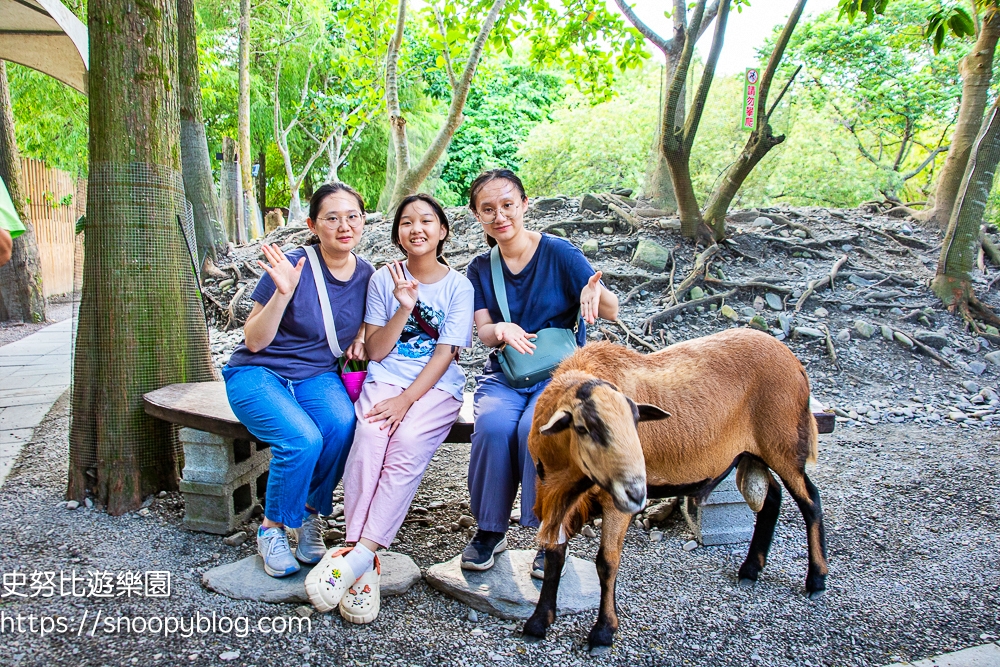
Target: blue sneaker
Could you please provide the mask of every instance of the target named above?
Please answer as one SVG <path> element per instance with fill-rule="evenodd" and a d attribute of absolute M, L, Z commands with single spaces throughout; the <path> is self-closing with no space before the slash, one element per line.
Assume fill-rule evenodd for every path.
<path fill-rule="evenodd" d="M 297 546 L 294 553 L 296 559 L 302 563 L 312 565 L 318 563 L 326 553 L 327 549 L 322 535 L 325 522 L 316 514 L 308 513 L 300 528 L 294 529 L 297 537 Z"/>
<path fill-rule="evenodd" d="M 258 531 L 257 540 L 258 552 L 263 560 L 265 572 L 272 577 L 284 577 L 299 572 L 300 566 L 293 556 L 289 545 L 287 536 L 284 529 L 276 527 L 263 529 Z"/>

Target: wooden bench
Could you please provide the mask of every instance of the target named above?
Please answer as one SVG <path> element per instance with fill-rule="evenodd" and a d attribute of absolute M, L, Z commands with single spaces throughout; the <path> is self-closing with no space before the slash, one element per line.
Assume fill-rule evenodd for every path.
<path fill-rule="evenodd" d="M 147 414 L 179 426 L 178 437 L 184 451 L 185 461 L 180 488 L 185 500 L 184 526 L 192 530 L 226 535 L 250 517 L 256 505 L 264 506 L 269 464 L 271 456 L 268 443 L 259 443 L 236 417 L 230 406 L 223 381 L 169 385 L 144 395 L 144 409 Z M 445 442 L 470 443 L 473 426 L 472 393 L 467 393 L 459 416 Z"/>
<path fill-rule="evenodd" d="M 147 414 L 179 426 L 178 437 L 184 449 L 185 461 L 180 488 L 185 500 L 184 524 L 188 529 L 219 534 L 228 534 L 249 518 L 256 505 L 264 506 L 269 463 L 271 455 L 268 443 L 259 443 L 235 416 L 229 404 L 223 381 L 169 385 L 144 395 L 144 409 Z M 459 417 L 445 441 L 451 443 L 469 443 L 473 429 L 473 394 L 466 392 Z M 821 433 L 833 432 L 835 416 L 816 404 L 811 404 Z"/>

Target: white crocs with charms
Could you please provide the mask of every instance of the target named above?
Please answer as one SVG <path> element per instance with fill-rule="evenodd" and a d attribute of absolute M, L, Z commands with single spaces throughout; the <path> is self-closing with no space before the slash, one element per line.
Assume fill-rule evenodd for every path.
<path fill-rule="evenodd" d="M 362 575 L 360 579 L 350 587 L 339 603 L 339 610 L 343 619 L 353 624 L 366 624 L 375 620 L 380 610 L 380 585 L 381 565 L 378 557 L 376 555 L 372 568 Z"/>
<path fill-rule="evenodd" d="M 352 549 L 348 548 L 330 549 L 313 569 L 307 575 L 305 581 L 305 588 L 311 602 L 318 611 L 327 612 L 337 607 L 356 577 L 343 555 Z"/>

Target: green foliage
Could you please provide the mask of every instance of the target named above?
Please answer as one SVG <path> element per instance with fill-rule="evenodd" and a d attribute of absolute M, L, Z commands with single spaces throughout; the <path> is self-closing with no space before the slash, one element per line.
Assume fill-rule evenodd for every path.
<path fill-rule="evenodd" d="M 517 151 L 533 126 L 546 119 L 550 106 L 561 97 L 561 81 L 553 75 L 538 73 L 519 65 L 510 65 L 482 71 L 471 91 L 464 112 L 465 120 L 452 140 L 441 177 L 458 204 L 467 199 L 471 182 L 485 169 L 504 167 L 516 170 L 519 166 Z"/>
<path fill-rule="evenodd" d="M 7 67 L 9 85 L 11 93 L 17 143 L 22 156 L 45 161 L 48 166 L 64 170 L 75 176 L 87 173 L 87 165 L 89 126 L 87 97 L 54 79 L 29 68 L 8 62 Z"/>
<path fill-rule="evenodd" d="M 940 53 L 944 45 L 946 33 L 949 31 L 957 38 L 971 37 L 975 35 L 975 26 L 972 18 L 964 8 L 955 6 L 947 9 L 942 8 L 930 15 L 924 35 L 928 39 L 932 41 L 935 54 Z"/>
<path fill-rule="evenodd" d="M 968 48 L 956 38 L 946 35 L 939 53 L 934 53 L 924 38 L 925 21 L 931 10 L 939 5 L 933 0 L 897 0 L 867 23 L 855 26 L 839 20 L 831 11 L 799 26 L 792 38 L 786 53 L 785 73 L 795 64 L 804 64 L 801 93 L 818 110 L 824 110 L 835 115 L 854 138 L 859 152 L 879 169 L 878 186 L 889 197 L 905 191 L 915 196 L 926 186 L 935 163 L 945 158 L 942 151 L 914 182 L 906 183 L 936 148 L 947 146 L 948 129 L 957 114 L 960 91 L 958 63 Z"/>
<path fill-rule="evenodd" d="M 627 73 L 616 82 L 612 99 L 592 106 L 582 93 L 573 90 L 550 112 L 551 120 L 543 122 L 532 129 L 517 155 L 522 164 L 519 172 L 531 197 L 563 193 L 572 195 L 615 187 L 639 187 L 643 182 L 650 154 L 658 113 L 659 88 L 661 75 L 658 67 L 648 66 Z"/>

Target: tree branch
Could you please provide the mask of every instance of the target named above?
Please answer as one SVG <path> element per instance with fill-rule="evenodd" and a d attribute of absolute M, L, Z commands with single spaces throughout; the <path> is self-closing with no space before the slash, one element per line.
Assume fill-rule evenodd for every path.
<path fill-rule="evenodd" d="M 801 63 L 790 77 L 782 89 L 771 107 L 767 112 L 766 117 L 768 121 L 791 85 L 794 80 L 802 68 Z"/>
<path fill-rule="evenodd" d="M 615 0 L 617 6 L 625 17 L 646 39 L 652 43 L 666 55 L 671 47 L 670 41 L 665 39 L 655 32 L 636 15 L 631 6 L 627 4 L 626 0 Z"/>
<path fill-rule="evenodd" d="M 411 180 L 421 182 L 425 179 L 444 151 L 463 120 L 462 113 L 474 75 L 489 35 L 507 0 L 495 0 L 482 25 L 479 33 L 471 49 L 458 86 L 454 91 L 446 122 L 440 130 L 411 175 Z M 397 179 L 405 175 L 405 172 L 397 172 Z"/>
<path fill-rule="evenodd" d="M 442 50 L 448 76 L 453 93 L 457 87 L 457 84 L 450 55 L 447 39 L 447 32 L 445 28 L 443 17 L 436 6 L 432 7 L 439 31 L 443 40 L 443 46 Z"/>
<path fill-rule="evenodd" d="M 706 0 L 698 0 L 691 22 L 685 27 L 676 16 L 681 9 L 680 2 L 675 2 L 675 39 L 683 39 L 683 46 L 680 57 L 669 84 L 666 99 L 666 106 L 662 116 L 661 139 L 664 143 L 676 141 L 676 136 L 674 124 L 677 109 L 693 54 L 695 42 L 692 32 L 695 36 L 700 28 L 704 12 Z M 677 25 L 680 25 L 680 33 L 677 34 Z"/>
<path fill-rule="evenodd" d="M 763 76 L 758 87 L 758 98 L 756 111 L 758 132 L 769 122 L 770 114 L 764 115 L 763 111 L 767 106 L 767 98 L 771 84 L 782 59 L 795 27 L 803 12 L 807 0 L 798 0 L 793 8 L 779 37 L 773 49 Z"/>
<path fill-rule="evenodd" d="M 942 146 L 935 148 L 921 164 L 913 170 L 901 174 L 902 178 L 904 182 L 918 175 L 922 171 L 934 160 L 937 155 L 950 149 L 950 145 L 948 146 Z"/>
<path fill-rule="evenodd" d="M 397 68 L 406 19 L 406 0 L 399 0 L 396 28 L 387 50 L 386 61 L 386 78 L 385 95 L 390 124 L 392 140 L 395 154 L 397 178 L 399 178 L 409 170 L 410 159 L 408 142 L 405 127 L 405 121 L 400 108 L 398 92 L 398 79 Z"/>
<path fill-rule="evenodd" d="M 711 48 L 707 58 L 697 92 L 693 100 L 683 131 L 683 144 L 690 150 L 695 137 L 714 76 L 715 69 L 722 49 L 730 4 L 730 0 L 722 0 L 716 20 L 716 25 Z"/>

